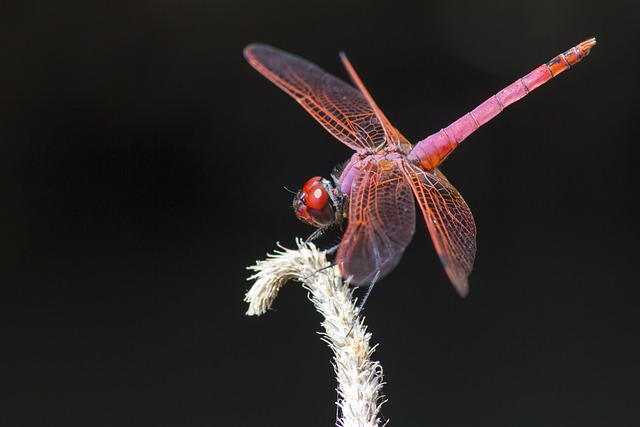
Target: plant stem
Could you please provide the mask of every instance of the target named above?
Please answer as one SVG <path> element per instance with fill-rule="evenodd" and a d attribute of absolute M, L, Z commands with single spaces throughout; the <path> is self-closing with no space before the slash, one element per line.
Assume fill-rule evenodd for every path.
<path fill-rule="evenodd" d="M 323 340 L 327 342 L 334 354 L 333 363 L 338 383 L 338 399 L 336 403 L 341 413 L 336 423 L 339 427 L 370 427 L 379 426 L 381 422 L 379 417 L 380 407 L 384 402 L 382 394 L 383 378 L 382 367 L 378 361 L 372 361 L 371 356 L 376 349 L 370 345 L 371 334 L 366 329 L 363 318 L 359 316 L 352 290 L 343 282 L 338 268 L 327 261 L 325 252 L 320 252 L 313 244 L 297 240 L 298 250 L 290 250 L 283 247 L 274 254 L 270 254 L 265 259 L 248 268 L 256 272 L 248 279 L 256 281 L 244 298 L 250 304 L 246 315 L 262 315 L 269 309 L 282 286 L 289 280 L 299 281 L 310 292 L 312 301 L 316 309 L 323 317 L 322 325 L 324 329 Z"/>

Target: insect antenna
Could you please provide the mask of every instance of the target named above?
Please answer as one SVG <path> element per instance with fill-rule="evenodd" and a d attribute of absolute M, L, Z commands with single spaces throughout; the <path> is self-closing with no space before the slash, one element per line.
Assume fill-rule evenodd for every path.
<path fill-rule="evenodd" d="M 288 192 L 294 195 L 297 195 L 297 192 L 296 192 L 292 190 L 291 190 L 285 186 L 282 187 Z"/>

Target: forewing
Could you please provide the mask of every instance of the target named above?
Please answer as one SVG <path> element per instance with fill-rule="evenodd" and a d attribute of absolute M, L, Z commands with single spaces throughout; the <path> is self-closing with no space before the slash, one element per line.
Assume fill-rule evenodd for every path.
<path fill-rule="evenodd" d="M 399 131 L 392 126 L 382 111 L 377 105 L 373 98 L 370 94 L 345 54 L 342 52 L 340 55 L 343 63 L 352 81 L 363 95 L 381 123 L 387 137 L 387 144 L 410 149 L 411 145 L 400 133 Z"/>
<path fill-rule="evenodd" d="M 434 169 L 432 173 L 426 172 L 412 165 L 406 165 L 405 175 L 411 186 L 422 211 L 435 248 L 450 280 L 459 294 L 464 297 L 468 292 L 468 277 L 472 270 L 476 251 L 476 227 L 471 211 L 459 192 L 451 185 L 438 169 Z"/>
<path fill-rule="evenodd" d="M 353 276 L 351 283 L 357 285 L 370 285 L 377 273 L 379 280 L 391 272 L 400 260 L 405 249 L 410 242 L 415 230 L 415 207 L 411 189 L 395 162 L 383 161 L 379 163 L 370 163 L 362 169 L 354 181 L 349 201 L 349 222 L 339 247 L 336 260 L 344 277 Z"/>
<path fill-rule="evenodd" d="M 247 60 L 253 67 L 295 99 L 327 130 L 336 138 L 354 150 L 365 149 L 371 152 L 386 142 L 384 129 L 374 110 L 363 94 L 343 81 L 333 76 L 307 60 L 267 45 L 251 44 L 245 48 L 244 53 Z"/>

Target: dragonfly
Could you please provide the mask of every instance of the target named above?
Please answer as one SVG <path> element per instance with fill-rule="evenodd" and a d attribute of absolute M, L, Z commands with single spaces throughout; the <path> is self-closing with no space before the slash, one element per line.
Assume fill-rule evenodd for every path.
<path fill-rule="evenodd" d="M 386 276 L 396 267 L 415 232 L 416 220 L 415 199 L 420 208 L 436 251 L 450 281 L 459 295 L 465 297 L 469 292 L 468 278 L 473 268 L 476 251 L 476 225 L 467 203 L 438 167 L 460 143 L 506 108 L 586 57 L 597 41 L 591 38 L 556 56 L 506 87 L 449 125 L 413 145 L 392 125 L 377 105 L 344 53 L 340 53 L 341 60 L 355 87 L 328 73 L 316 65 L 300 57 L 265 44 L 250 44 L 244 50 L 245 57 L 251 66 L 292 97 L 335 138 L 355 151 L 348 161 L 335 169 L 331 180 L 317 176 L 310 179 L 294 197 L 293 206 L 298 218 L 318 228 L 309 238 L 315 238 L 331 227 L 348 222 L 334 258 L 343 278 L 350 278 L 350 284 L 360 286 L 371 285 Z"/>

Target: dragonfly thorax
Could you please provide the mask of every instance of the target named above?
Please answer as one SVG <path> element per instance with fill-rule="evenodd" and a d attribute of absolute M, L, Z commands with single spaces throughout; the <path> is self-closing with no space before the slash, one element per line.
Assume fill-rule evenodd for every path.
<path fill-rule="evenodd" d="M 324 228 L 336 224 L 340 224 L 344 218 L 345 206 L 346 200 L 341 191 L 330 181 L 319 176 L 316 176 L 307 181 L 303 187 L 295 196 L 293 202 L 293 206 L 296 216 L 302 221 L 319 228 Z"/>

